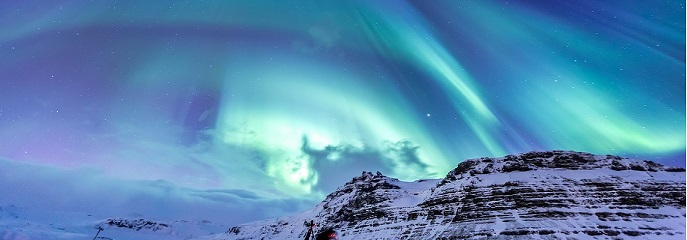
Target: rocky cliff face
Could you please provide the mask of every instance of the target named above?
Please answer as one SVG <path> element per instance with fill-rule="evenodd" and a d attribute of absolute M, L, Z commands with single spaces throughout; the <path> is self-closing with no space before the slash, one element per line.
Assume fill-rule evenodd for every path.
<path fill-rule="evenodd" d="M 226 233 L 204 237 L 210 239 L 303 239 L 306 229 L 303 222 L 313 220 L 323 229 L 336 228 L 341 239 L 463 239 L 467 238 L 512 239 L 529 239 L 588 238 L 592 237 L 615 238 L 640 237 L 644 238 L 685 239 L 685 170 L 681 168 L 669 168 L 653 162 L 632 160 L 614 156 L 565 151 L 548 151 L 506 156 L 502 158 L 484 158 L 467 160 L 461 163 L 443 179 L 404 182 L 381 175 L 365 172 L 327 196 L 325 200 L 312 209 L 294 216 L 257 222 L 234 227 Z"/>

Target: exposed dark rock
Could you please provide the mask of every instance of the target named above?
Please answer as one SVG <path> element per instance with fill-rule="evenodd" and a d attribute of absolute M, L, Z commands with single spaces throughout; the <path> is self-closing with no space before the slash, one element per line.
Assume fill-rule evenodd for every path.
<path fill-rule="evenodd" d="M 120 219 L 107 219 L 104 224 L 115 227 L 132 229 L 133 230 L 139 231 L 143 229 L 147 229 L 152 231 L 156 231 L 164 229 L 170 227 L 170 225 L 165 223 L 161 223 L 143 219 L 129 220 L 131 219 L 124 219 L 118 218 Z"/>

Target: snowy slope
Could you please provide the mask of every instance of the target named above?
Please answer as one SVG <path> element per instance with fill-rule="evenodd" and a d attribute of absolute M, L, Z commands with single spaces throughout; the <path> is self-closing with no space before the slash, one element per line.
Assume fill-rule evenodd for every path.
<path fill-rule="evenodd" d="M 29 209 L 25 209 L 12 205 L 0 207 L 0 240 L 26 240 L 61 239 L 65 240 L 78 239 L 92 239 L 96 234 L 98 225 L 104 229 L 99 234 L 97 239 L 137 239 L 162 240 L 185 239 L 224 231 L 228 227 L 205 221 L 184 221 L 162 222 L 140 219 L 115 218 L 111 219 L 100 219 L 96 216 L 65 212 L 48 214 L 43 211 L 33 211 Z"/>
<path fill-rule="evenodd" d="M 443 179 L 405 182 L 378 174 L 366 172 L 339 188 L 314 208 L 293 216 L 255 222 L 233 227 L 225 233 L 202 237 L 197 239 L 303 239 L 307 229 L 303 222 L 314 220 L 322 230 L 332 227 L 337 230 L 341 239 L 535 239 L 596 238 L 685 239 L 685 169 L 668 168 L 652 162 L 626 159 L 615 156 L 566 151 L 548 151 L 511 155 L 501 158 L 484 158 L 467 160 L 461 163 Z"/>

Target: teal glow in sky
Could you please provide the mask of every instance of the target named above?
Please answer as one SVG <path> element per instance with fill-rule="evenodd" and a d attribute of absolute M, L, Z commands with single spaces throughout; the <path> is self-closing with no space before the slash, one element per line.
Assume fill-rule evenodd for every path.
<path fill-rule="evenodd" d="M 145 195 L 150 199 L 167 198 L 183 199 L 182 204 L 213 206 L 207 213 L 225 221 L 242 222 L 302 210 L 362 171 L 378 171 L 405 180 L 442 177 L 462 159 L 542 150 L 562 149 L 648 159 L 670 165 L 685 166 L 685 16 L 684 1 L 434 1 L 430 4 L 422 1 L 286 2 L 236 1 L 195 2 L 126 1 L 23 1 L 0 3 L 0 157 L 8 168 L 40 168 L 43 174 L 13 190 L 17 192 L 41 192 L 57 175 L 90 172 L 69 186 L 80 189 L 92 179 L 113 182 L 121 192 L 157 192 L 126 187 L 134 181 L 165 193 Z M 246 216 L 241 212 L 269 205 L 276 209 Z M 6 175 L 2 179 L 5 183 L 27 181 Z M 82 190 L 83 200 L 102 192 Z M 242 207 L 215 209 L 238 201 Z M 163 211 L 151 210 L 150 215 L 163 215 Z M 129 204 L 127 198 L 113 204 Z M 236 215 L 227 221 L 226 213 Z"/>

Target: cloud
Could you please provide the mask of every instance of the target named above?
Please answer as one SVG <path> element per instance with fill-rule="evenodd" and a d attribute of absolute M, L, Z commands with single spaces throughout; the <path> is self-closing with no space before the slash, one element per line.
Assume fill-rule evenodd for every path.
<path fill-rule="evenodd" d="M 254 199 L 261 199 L 258 195 L 253 192 L 245 190 L 239 189 L 211 189 L 209 190 L 200 190 L 192 192 L 193 196 L 204 198 L 215 201 L 222 202 L 229 202 L 236 198 L 256 200 Z"/>
<path fill-rule="evenodd" d="M 418 155 L 418 147 L 408 141 L 384 142 L 381 149 L 365 145 L 341 144 L 316 147 L 311 145 L 307 136 L 303 136 L 300 148 L 293 149 L 290 153 L 298 155 L 305 163 L 312 176 L 299 184 L 312 186 L 312 192 L 305 194 L 294 194 L 281 188 L 277 181 L 281 179 L 268 174 L 266 158 L 272 156 L 270 151 L 248 145 L 239 145 L 216 141 L 214 137 L 191 146 L 187 146 L 139 140 L 124 142 L 126 134 L 111 138 L 125 151 L 111 149 L 113 155 L 76 167 L 64 167 L 28 163 L 9 159 L 0 159 L 0 187 L 3 191 L 0 206 L 15 204 L 37 212 L 46 222 L 63 212 L 76 212 L 105 218 L 114 217 L 139 217 L 157 220 L 207 220 L 231 225 L 292 214 L 312 207 L 322 200 L 323 196 L 339 187 L 362 171 L 379 171 L 390 176 L 427 175 L 427 168 Z M 211 130 L 207 135 L 212 136 Z"/>
<path fill-rule="evenodd" d="M 300 142 L 280 148 L 271 148 L 261 142 L 253 144 L 226 142 L 218 130 L 212 129 L 199 131 L 205 138 L 190 145 L 165 140 L 163 136 L 152 134 L 137 137 L 142 127 L 134 125 L 119 125 L 104 135 L 91 134 L 90 145 L 97 147 L 91 153 L 66 156 L 59 161 L 76 159 L 75 164 L 70 165 L 53 162 L 49 165 L 31 164 L 20 159 L 0 159 L 0 189 L 4 189 L 0 205 L 19 204 L 35 211 L 44 212 L 47 219 L 64 211 L 77 212 L 104 217 L 141 217 L 160 220 L 203 219 L 229 224 L 237 224 L 249 221 L 283 216 L 310 208 L 322 200 L 325 195 L 339 187 L 362 171 L 380 171 L 387 175 L 397 177 L 407 176 L 411 173 L 420 176 L 428 171 L 418 155 L 418 147 L 408 141 L 386 142 L 372 146 L 363 144 L 331 143 L 330 139 L 317 139 L 312 145 L 309 136 L 302 137 Z M 270 175 L 270 167 L 290 165 L 307 169 L 308 176 L 295 183 L 307 187 L 313 191 L 298 194 L 280 185 L 290 172 L 285 170 L 282 175 Z M 291 160 L 283 165 L 277 163 Z"/>
<path fill-rule="evenodd" d="M 354 177 L 359 175 L 363 171 L 379 171 L 388 176 L 400 178 L 407 180 L 413 180 L 429 175 L 428 169 L 428 165 L 421 161 L 417 151 L 419 147 L 406 140 L 395 142 L 385 141 L 382 145 L 383 149 L 376 149 L 368 146 L 358 147 L 350 144 L 328 145 L 321 149 L 317 149 L 310 146 L 307 137 L 303 137 L 303 144 L 302 149 L 303 153 L 307 155 L 312 163 L 313 169 L 317 176 L 315 188 L 321 191 L 328 192 L 332 191 Z"/>
<path fill-rule="evenodd" d="M 124 180 L 106 176 L 100 171 L 86 168 L 74 169 L 65 169 L 57 167 L 27 164 L 4 159 L 0 159 L 0 189 L 3 189 L 3 196 L 0 200 L 0 206 L 13 204 L 40 213 L 41 221 L 48 221 L 63 212 L 77 212 L 106 218 L 111 217 L 141 217 L 159 220 L 208 220 L 229 225 L 239 224 L 249 221 L 277 217 L 313 206 L 320 199 L 296 198 L 275 198 L 245 189 L 200 189 L 184 187 L 165 180 L 150 181 L 146 180 Z"/>
<path fill-rule="evenodd" d="M 391 166 L 392 164 L 393 174 L 401 176 L 412 180 L 433 174 L 428 172 L 429 166 L 421 160 L 418 154 L 419 146 L 414 145 L 411 141 L 403 140 L 402 141 L 394 142 L 385 141 L 384 144 L 385 148 L 382 152 L 384 159 L 388 161 Z"/>

